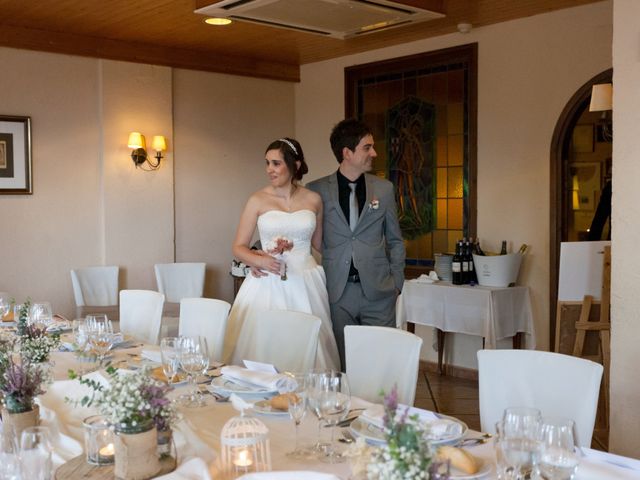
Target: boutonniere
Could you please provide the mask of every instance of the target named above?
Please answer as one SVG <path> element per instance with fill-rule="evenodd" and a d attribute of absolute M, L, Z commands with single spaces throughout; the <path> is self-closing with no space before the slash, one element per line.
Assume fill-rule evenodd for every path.
<path fill-rule="evenodd" d="M 379 207 L 379 200 L 375 198 L 373 198 L 369 205 L 369 209 L 377 210 Z"/>

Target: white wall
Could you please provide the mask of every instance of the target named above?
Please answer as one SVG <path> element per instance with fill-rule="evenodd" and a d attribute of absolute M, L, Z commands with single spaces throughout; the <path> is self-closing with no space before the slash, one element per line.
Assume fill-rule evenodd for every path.
<path fill-rule="evenodd" d="M 640 138 L 637 133 L 640 122 L 640 42 L 640 25 L 637 20 L 640 16 L 640 3 L 635 0 L 614 0 L 614 25 L 613 48 L 614 85 L 613 116 L 615 139 L 613 146 L 612 249 L 611 367 L 610 450 L 627 456 L 640 457 L 640 384 L 638 380 L 638 340 L 640 336 L 640 298 L 637 293 L 640 282 L 640 258 L 637 253 L 640 234 L 640 208 L 638 204 L 638 182 L 640 178 Z"/>
<path fill-rule="evenodd" d="M 182 70 L 174 70 L 174 119 L 176 143 L 175 188 L 176 210 L 176 261 L 206 261 L 208 265 L 205 296 L 231 301 L 233 297 L 233 281 L 229 274 L 232 256 L 231 247 L 240 214 L 249 195 L 267 183 L 264 159 L 265 148 L 272 141 L 283 136 L 292 136 L 294 128 L 293 83 Z"/>
<path fill-rule="evenodd" d="M 263 150 L 273 139 L 294 134 L 293 85 L 288 83 L 80 57 L 0 48 L 0 114 L 32 117 L 33 195 L 0 196 L 0 224 L 3 232 L 0 253 L 0 291 L 8 291 L 18 299 L 51 300 L 55 312 L 70 316 L 75 313 L 69 270 L 81 266 L 112 264 L 122 267 L 121 288 L 156 289 L 153 263 L 192 260 L 208 262 L 207 295 L 232 300 L 232 279 L 228 274 L 231 255 L 231 243 L 241 209 L 249 194 L 265 183 Z M 134 167 L 126 142 L 130 131 L 143 132 L 150 148 L 152 136 L 160 133 L 168 138 L 168 148 L 159 170 L 150 173 Z"/>
<path fill-rule="evenodd" d="M 547 349 L 549 345 L 549 221 L 550 143 L 554 127 L 562 110 L 575 91 L 593 76 L 611 66 L 612 2 L 604 2 L 474 29 L 470 34 L 453 34 L 304 66 L 301 70 L 301 83 L 296 86 L 296 133 L 310 160 L 310 179 L 324 175 L 336 169 L 337 165 L 330 152 L 328 138 L 330 128 L 344 116 L 344 67 L 475 42 L 479 43 L 478 100 L 478 235 L 490 249 L 497 249 L 501 239 L 510 239 L 515 246 L 524 243 L 532 245 L 520 276 L 520 283 L 530 286 L 536 327 L 538 348 Z M 457 335 L 452 340 L 453 351 L 448 360 L 457 365 L 476 368 L 475 352 L 482 346 L 479 338 Z M 423 358 L 435 360 L 430 329 L 422 328 L 418 332 L 425 337 Z"/>

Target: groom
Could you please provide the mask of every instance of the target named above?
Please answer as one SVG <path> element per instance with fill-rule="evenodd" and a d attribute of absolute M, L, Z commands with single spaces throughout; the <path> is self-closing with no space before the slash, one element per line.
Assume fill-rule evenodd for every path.
<path fill-rule="evenodd" d="M 372 170 L 372 161 L 377 156 L 371 131 L 366 125 L 354 119 L 340 121 L 333 129 L 330 138 L 331 147 L 340 166 L 333 174 L 309 183 L 307 187 L 321 195 L 323 202 L 323 265 L 326 275 L 333 328 L 339 351 L 343 370 L 346 368 L 344 346 L 344 327 L 348 325 L 369 325 L 395 327 L 395 310 L 396 298 L 402 287 L 404 279 L 405 248 L 398 221 L 393 186 L 391 182 L 366 173 Z"/>

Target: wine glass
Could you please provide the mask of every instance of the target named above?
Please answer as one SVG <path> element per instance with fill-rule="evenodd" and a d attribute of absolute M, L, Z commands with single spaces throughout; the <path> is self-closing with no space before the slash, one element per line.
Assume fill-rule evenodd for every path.
<path fill-rule="evenodd" d="M 178 350 L 180 338 L 176 337 L 166 337 L 161 339 L 160 347 L 162 367 L 164 373 L 168 380 L 169 385 L 171 385 L 179 371 L 180 367 L 180 363 L 178 357 Z"/>
<path fill-rule="evenodd" d="M 14 428 L 6 423 L 0 423 L 0 480 L 20 480 L 20 465 L 18 448 L 16 434 Z"/>
<path fill-rule="evenodd" d="M 308 448 L 310 453 L 320 455 L 325 452 L 329 445 L 321 441 L 321 436 L 323 421 L 319 408 L 319 401 L 321 393 L 322 375 L 329 372 L 322 370 L 314 370 L 307 373 L 305 377 L 305 382 L 307 397 L 307 405 L 310 410 L 318 420 L 318 427 L 316 443 Z"/>
<path fill-rule="evenodd" d="M 11 299 L 8 293 L 4 292 L 0 292 L 0 321 L 4 321 L 4 317 L 8 314 L 11 308 Z"/>
<path fill-rule="evenodd" d="M 340 421 L 344 420 L 348 413 L 350 407 L 351 399 L 349 386 L 346 374 L 342 372 L 330 372 L 321 376 L 320 392 L 318 408 L 322 418 L 328 425 L 332 426 L 331 443 L 326 455 L 320 460 L 327 463 L 339 463 L 345 461 L 345 457 L 336 451 L 334 439 L 335 435 L 335 428 Z"/>
<path fill-rule="evenodd" d="M 298 434 L 299 426 L 306 412 L 307 402 L 307 398 L 305 380 L 305 376 L 301 374 L 291 374 L 295 381 L 295 385 L 288 391 L 289 395 L 287 396 L 288 406 L 288 412 L 295 425 L 295 447 L 293 451 L 285 453 L 289 458 L 298 459 L 304 458 L 309 453 L 304 449 L 300 449 L 298 441 Z"/>
<path fill-rule="evenodd" d="M 115 339 L 113 329 L 112 323 L 107 319 L 106 315 L 100 315 L 88 320 L 87 323 L 89 325 L 88 342 L 91 347 L 98 357 L 100 364 L 102 364 L 107 353 L 112 347 Z"/>
<path fill-rule="evenodd" d="M 21 470 L 22 478 L 33 480 L 50 480 L 53 472 L 52 465 L 52 449 L 48 427 L 29 427 L 23 430 L 21 438 L 20 453 Z"/>
<path fill-rule="evenodd" d="M 202 406 L 204 402 L 197 387 L 196 380 L 197 375 L 206 371 L 209 364 L 209 359 L 206 338 L 202 336 L 195 336 L 193 337 L 183 337 L 181 338 L 178 356 L 181 368 L 188 374 L 188 379 L 192 392 L 187 401 L 183 400 L 183 404 L 188 407 L 195 407 Z"/>
<path fill-rule="evenodd" d="M 573 479 L 579 463 L 579 458 L 575 446 L 575 424 L 573 420 L 562 418 L 543 418 L 540 430 L 541 452 L 538 467 L 539 474 L 543 480 L 569 480 Z"/>
<path fill-rule="evenodd" d="M 498 467 L 497 471 L 499 480 L 522 480 L 530 478 L 534 474 L 539 457 L 540 451 L 539 431 L 541 415 L 539 410 L 526 407 L 513 407 L 505 410 L 502 421 L 496 423 L 496 442 L 495 447 Z"/>
<path fill-rule="evenodd" d="M 49 302 L 38 302 L 32 304 L 30 308 L 29 317 L 29 324 L 35 326 L 36 328 L 46 330 L 47 327 L 51 325 L 52 321 L 52 310 L 51 306 Z"/>

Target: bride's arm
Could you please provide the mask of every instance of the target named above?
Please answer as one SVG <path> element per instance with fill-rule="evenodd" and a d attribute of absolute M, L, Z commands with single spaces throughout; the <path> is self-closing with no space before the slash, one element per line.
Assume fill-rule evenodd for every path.
<path fill-rule="evenodd" d="M 241 215 L 232 249 L 234 257 L 249 266 L 276 274 L 280 274 L 280 262 L 271 256 L 263 252 L 259 253 L 250 249 L 250 242 L 256 229 L 259 210 L 259 200 L 254 193 L 249 199 Z"/>

